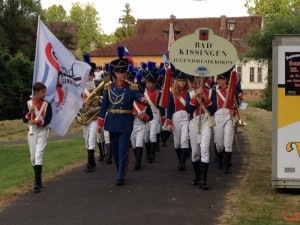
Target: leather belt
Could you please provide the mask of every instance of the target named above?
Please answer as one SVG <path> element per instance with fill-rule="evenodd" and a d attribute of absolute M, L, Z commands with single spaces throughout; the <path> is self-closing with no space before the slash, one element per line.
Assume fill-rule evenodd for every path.
<path fill-rule="evenodd" d="M 133 113 L 133 110 L 129 110 L 117 109 L 108 109 L 107 112 L 112 113 L 118 113 L 122 114 L 126 113 L 130 114 L 128 113 Z"/>

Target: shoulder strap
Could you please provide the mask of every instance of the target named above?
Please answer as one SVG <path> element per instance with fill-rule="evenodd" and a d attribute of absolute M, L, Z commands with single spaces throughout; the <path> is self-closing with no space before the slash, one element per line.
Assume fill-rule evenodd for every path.
<path fill-rule="evenodd" d="M 225 97 L 221 94 L 220 90 L 216 90 L 217 93 L 221 99 L 225 102 Z"/>
<path fill-rule="evenodd" d="M 184 98 L 183 100 L 183 97 L 180 95 L 181 96 L 177 97 L 180 102 L 185 106 L 186 106 L 186 102 Z"/>
<path fill-rule="evenodd" d="M 158 109 L 157 108 L 151 100 L 147 92 L 147 90 L 144 95 L 145 95 L 146 98 L 152 109 L 156 110 L 157 113 L 158 111 Z"/>
<path fill-rule="evenodd" d="M 141 111 L 137 105 L 135 100 L 133 104 L 133 105 L 136 110 L 137 110 L 138 114 L 142 113 L 141 112 Z"/>

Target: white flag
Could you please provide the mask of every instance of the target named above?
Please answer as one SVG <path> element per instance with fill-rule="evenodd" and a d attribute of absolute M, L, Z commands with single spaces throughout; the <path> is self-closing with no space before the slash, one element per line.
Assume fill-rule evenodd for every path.
<path fill-rule="evenodd" d="M 89 64 L 76 60 L 74 56 L 55 36 L 45 25 L 39 18 L 38 23 L 37 39 L 35 60 L 33 80 L 33 84 L 37 82 L 41 82 L 45 84 L 47 88 L 46 96 L 46 100 L 51 103 L 52 109 L 52 119 L 50 125 L 51 129 L 56 133 L 62 136 L 64 136 L 67 132 L 76 115 L 82 106 L 82 99 L 81 95 L 85 86 L 88 74 L 91 68 Z"/>

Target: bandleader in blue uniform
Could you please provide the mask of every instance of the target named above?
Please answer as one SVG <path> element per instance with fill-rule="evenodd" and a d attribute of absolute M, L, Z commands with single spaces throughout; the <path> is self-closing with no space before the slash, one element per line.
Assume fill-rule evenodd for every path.
<path fill-rule="evenodd" d="M 112 73 L 115 78 L 114 82 L 105 85 L 101 107 L 98 120 L 98 133 L 104 127 L 105 130 L 109 131 L 111 146 L 117 169 L 116 185 L 125 185 L 125 176 L 128 165 L 129 144 L 130 138 L 133 128 L 134 115 L 133 114 L 133 103 L 135 100 L 139 102 L 146 103 L 145 98 L 140 93 L 137 85 L 130 83 L 126 81 L 128 66 L 128 59 L 122 57 L 123 54 L 120 54 L 120 46 L 119 49 L 119 59 L 114 60 L 109 64 L 113 67 Z"/>

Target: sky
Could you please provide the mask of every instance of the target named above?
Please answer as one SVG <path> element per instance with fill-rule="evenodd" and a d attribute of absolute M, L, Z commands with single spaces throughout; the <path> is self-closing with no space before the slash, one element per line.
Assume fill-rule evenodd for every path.
<path fill-rule="evenodd" d="M 116 28 L 119 27 L 118 20 L 124 14 L 125 4 L 128 2 L 132 11 L 131 14 L 135 19 L 161 19 L 170 18 L 171 15 L 175 15 L 178 18 L 192 18 L 215 17 L 219 17 L 224 14 L 227 17 L 233 17 L 248 16 L 247 10 L 244 6 L 246 0 L 41 0 L 42 9 L 46 9 L 53 5 L 62 5 L 68 14 L 74 2 L 79 2 L 85 4 L 89 3 L 93 4 L 99 14 L 101 27 L 105 34 L 110 34 L 115 31 Z"/>

